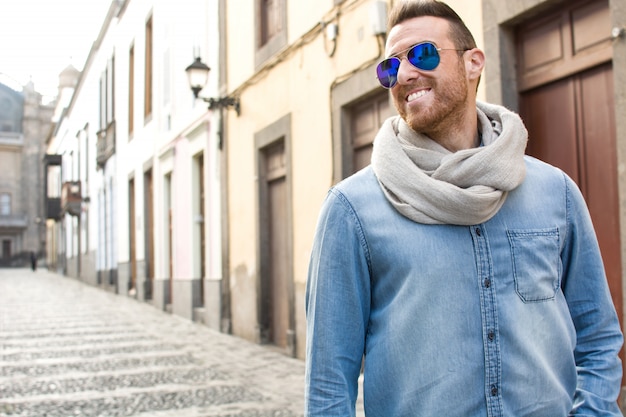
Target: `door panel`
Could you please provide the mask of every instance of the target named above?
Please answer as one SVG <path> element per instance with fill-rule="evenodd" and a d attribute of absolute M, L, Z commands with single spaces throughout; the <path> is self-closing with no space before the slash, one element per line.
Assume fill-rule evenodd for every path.
<path fill-rule="evenodd" d="M 584 161 L 584 174 L 583 189 L 600 243 L 605 266 L 616 305 L 621 314 L 622 307 L 621 286 L 621 250 L 619 230 L 619 208 L 617 178 L 616 140 L 613 93 L 613 77 L 611 65 L 607 64 L 580 75 L 580 99 L 582 110 L 580 116 L 580 128 L 584 139 L 581 144 Z"/>
<path fill-rule="evenodd" d="M 146 252 L 145 254 L 146 264 L 145 276 L 146 280 L 144 284 L 144 300 L 151 300 L 153 291 L 155 263 L 154 254 L 154 216 L 153 193 L 153 181 L 152 170 L 150 169 L 144 173 L 144 183 L 145 231 L 145 235 L 144 235 L 146 244 L 145 248 Z"/>
<path fill-rule="evenodd" d="M 351 114 L 351 137 L 352 165 L 350 173 L 354 173 L 370 164 L 371 158 L 373 141 L 380 127 L 385 120 L 393 114 L 393 110 L 389 102 L 389 96 L 387 90 L 374 97 L 366 100 L 353 107 Z"/>
<path fill-rule="evenodd" d="M 623 310 L 621 256 L 621 244 L 619 232 L 619 208 L 617 178 L 616 141 L 613 94 L 613 77 L 611 64 L 607 63 L 563 80 L 520 94 L 520 113 L 526 124 L 529 134 L 528 153 L 538 158 L 561 168 L 574 179 L 580 188 L 587 203 L 597 235 L 614 304 L 621 320 Z"/>
<path fill-rule="evenodd" d="M 570 79 L 556 82 L 541 88 L 523 94 L 520 103 L 520 112 L 529 131 L 529 138 L 527 148 L 527 153 L 561 168 L 578 183 L 579 178 L 577 154 L 576 113 L 574 98 L 574 86 Z"/>
<path fill-rule="evenodd" d="M 264 165 L 264 181 L 262 193 L 264 196 L 262 206 L 262 219 L 266 220 L 262 227 L 262 246 L 262 275 L 261 279 L 262 305 L 261 317 L 266 333 L 263 337 L 264 342 L 270 343 L 282 348 L 288 348 L 288 342 L 287 335 L 290 328 L 290 286 L 289 261 L 288 208 L 287 171 L 285 145 L 283 141 L 279 141 L 263 151 Z"/>
<path fill-rule="evenodd" d="M 2 259 L 6 261 L 9 261 L 11 257 L 11 241 L 9 240 L 3 240 L 2 245 Z"/>
<path fill-rule="evenodd" d="M 516 32 L 517 50 L 518 88 L 523 91 L 544 85 L 557 79 L 568 77 L 605 62 L 610 61 L 612 56 L 611 22 L 609 0 L 571 0 L 553 12 L 530 17 L 527 22 L 519 26 Z"/>
<path fill-rule="evenodd" d="M 270 309 L 269 313 L 270 317 L 270 340 L 276 345 L 283 348 L 287 347 L 287 333 L 289 322 L 287 283 L 288 278 L 287 261 L 288 254 L 287 247 L 287 230 L 285 221 L 287 217 L 286 208 L 286 181 L 284 176 L 268 183 L 269 218 L 270 222 L 269 228 L 270 236 L 270 257 L 271 255 L 269 281 Z"/>
<path fill-rule="evenodd" d="M 134 179 L 129 180 L 129 237 L 130 277 L 128 290 L 136 288 L 137 268 L 136 259 L 136 235 L 135 212 L 135 188 Z"/>
<path fill-rule="evenodd" d="M 194 158 L 194 176 L 198 179 L 195 182 L 197 187 L 196 192 L 194 212 L 194 226 L 197 230 L 194 234 L 195 245 L 199 248 L 199 252 L 194 270 L 198 270 L 199 280 L 199 294 L 200 306 L 205 306 L 204 291 L 204 285 L 206 276 L 206 242 L 205 233 L 207 217 L 205 211 L 205 197 L 204 174 L 204 154 L 201 153 Z"/>
<path fill-rule="evenodd" d="M 617 173 L 615 117 L 612 60 L 611 20 L 608 0 L 574 0 L 561 4 L 552 11 L 530 18 L 516 29 L 518 84 L 520 95 L 520 113 L 529 131 L 528 153 L 561 168 L 572 177 L 579 186 L 586 200 L 597 235 L 612 296 L 620 321 L 623 314 L 621 251 Z"/>

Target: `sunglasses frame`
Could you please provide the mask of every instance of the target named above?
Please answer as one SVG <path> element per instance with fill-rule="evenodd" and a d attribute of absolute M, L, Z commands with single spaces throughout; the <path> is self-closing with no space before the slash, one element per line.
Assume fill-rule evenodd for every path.
<path fill-rule="evenodd" d="M 398 73 L 397 71 L 395 75 L 396 79 L 389 87 L 383 85 L 378 75 L 378 70 L 381 65 L 386 62 L 396 60 L 398 61 L 398 70 L 400 65 L 403 58 L 407 58 L 407 60 L 412 66 L 420 71 L 433 71 L 439 66 L 441 58 L 439 51 L 450 50 L 460 52 L 464 52 L 471 49 L 438 48 L 435 43 L 428 41 L 423 41 L 415 44 L 397 53 L 390 56 L 379 62 L 376 68 L 377 74 L 377 79 L 379 83 L 382 87 L 386 89 L 390 89 L 394 87 L 397 83 L 397 77 Z M 438 63 L 431 69 L 426 69 L 420 68 L 416 65 L 411 62 L 407 57 L 408 53 L 412 50 L 423 45 L 428 45 L 432 46 L 437 53 Z"/>

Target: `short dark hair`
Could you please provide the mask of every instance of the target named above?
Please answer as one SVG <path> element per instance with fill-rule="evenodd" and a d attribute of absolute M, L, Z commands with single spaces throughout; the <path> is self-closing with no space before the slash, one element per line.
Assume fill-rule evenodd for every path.
<path fill-rule="evenodd" d="M 391 10 L 388 17 L 388 30 L 400 23 L 406 20 L 418 17 L 429 16 L 442 18 L 450 22 L 450 36 L 456 48 L 460 50 L 467 50 L 476 48 L 476 43 L 474 37 L 461 18 L 451 7 L 442 1 L 434 0 L 403 0 L 395 4 Z"/>

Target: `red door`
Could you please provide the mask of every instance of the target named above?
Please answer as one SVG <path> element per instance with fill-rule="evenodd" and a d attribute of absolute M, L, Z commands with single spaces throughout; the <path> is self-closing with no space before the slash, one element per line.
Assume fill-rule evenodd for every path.
<path fill-rule="evenodd" d="M 529 132 L 528 153 L 563 169 L 579 185 L 588 205 L 598 238 L 612 295 L 618 314 L 622 317 L 621 248 L 619 229 L 619 208 L 617 179 L 616 140 L 613 96 L 612 69 L 609 63 L 521 94 L 520 111 Z"/>
<path fill-rule="evenodd" d="M 598 239 L 611 293 L 620 321 L 623 316 L 621 249 L 617 173 L 615 111 L 613 83 L 611 25 L 608 0 L 580 0 L 562 4 L 558 10 L 532 19 L 517 28 L 518 83 L 520 94 L 520 113 L 529 131 L 527 153 L 563 169 L 579 186 L 587 203 Z"/>

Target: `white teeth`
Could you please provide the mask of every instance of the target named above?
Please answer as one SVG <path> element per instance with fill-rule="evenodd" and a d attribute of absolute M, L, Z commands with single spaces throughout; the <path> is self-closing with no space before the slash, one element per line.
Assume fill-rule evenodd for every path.
<path fill-rule="evenodd" d="M 428 93 L 429 90 L 421 90 L 419 91 L 411 94 L 407 97 L 407 101 L 411 101 L 421 97 Z"/>

